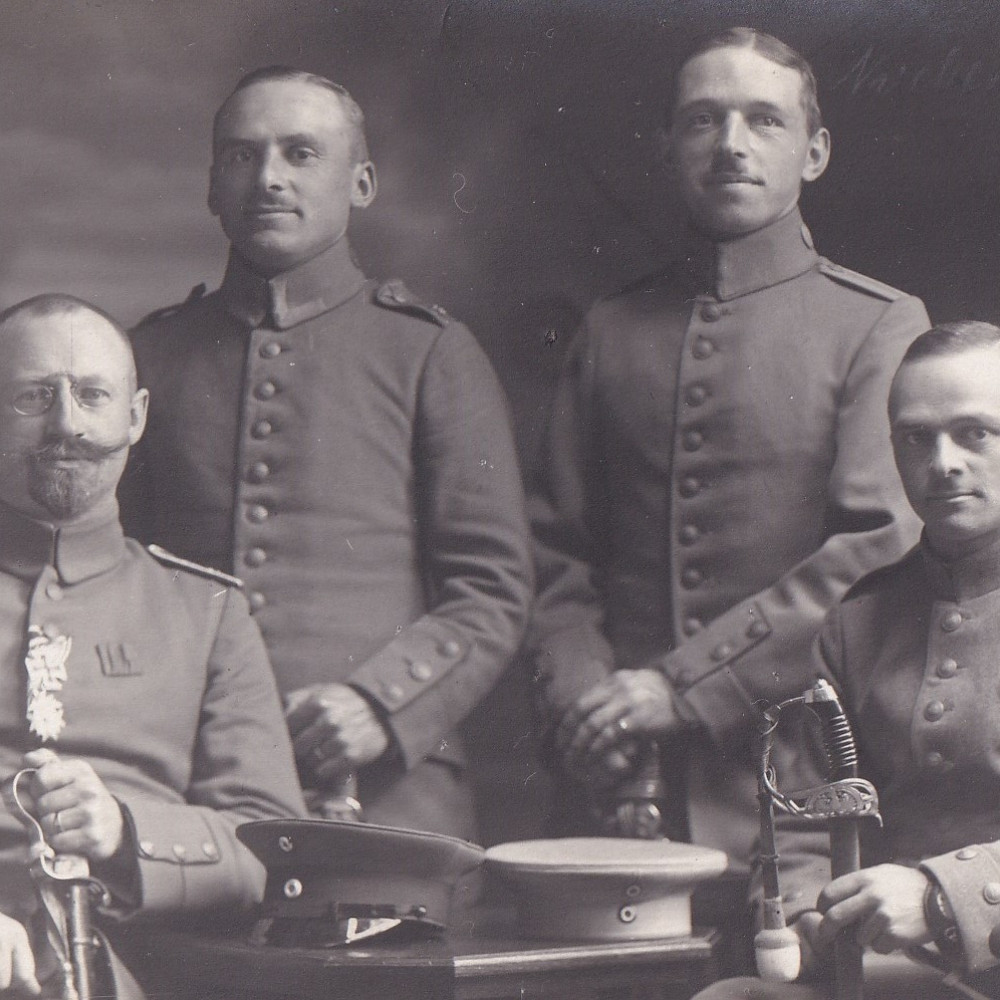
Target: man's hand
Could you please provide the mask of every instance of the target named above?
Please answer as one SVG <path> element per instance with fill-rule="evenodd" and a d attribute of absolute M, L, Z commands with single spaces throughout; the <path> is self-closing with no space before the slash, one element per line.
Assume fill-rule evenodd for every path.
<path fill-rule="evenodd" d="M 587 691 L 567 710 L 556 729 L 555 744 L 568 771 L 578 775 L 602 770 L 602 762 L 609 760 L 609 751 L 633 745 L 637 738 L 665 736 L 678 731 L 682 724 L 675 710 L 673 692 L 665 676 L 655 669 L 617 670 Z"/>
<path fill-rule="evenodd" d="M 790 926 L 799 938 L 801 961 L 800 976 L 807 975 L 817 970 L 821 965 L 832 957 L 832 946 L 820 938 L 819 930 L 823 917 L 817 910 L 809 910 L 800 914 Z"/>
<path fill-rule="evenodd" d="M 819 897 L 818 908 L 824 915 L 818 929 L 819 940 L 827 944 L 832 943 L 840 929 L 855 925 L 858 944 L 884 954 L 899 949 L 929 943 L 934 937 L 926 922 L 923 903 L 928 884 L 928 877 L 917 869 L 893 864 L 882 864 L 845 875 L 829 883 Z"/>
<path fill-rule="evenodd" d="M 390 747 L 389 735 L 367 700 L 349 686 L 337 683 L 313 686 L 292 692 L 286 696 L 286 720 L 293 742 L 296 757 L 323 783 L 334 784 L 362 766 L 378 759 Z"/>
<path fill-rule="evenodd" d="M 6 995 L 7 990 L 18 991 L 24 994 L 35 996 L 40 995 L 41 989 L 36 977 L 35 962 L 26 929 L 19 921 L 0 913 L 0 990 Z"/>
<path fill-rule="evenodd" d="M 92 861 L 106 860 L 116 853 L 122 844 L 124 820 L 120 806 L 88 762 L 78 759 L 61 759 L 52 750 L 42 748 L 24 755 L 24 766 L 37 769 L 29 788 L 36 814 L 48 842 L 57 852 L 82 855 Z"/>

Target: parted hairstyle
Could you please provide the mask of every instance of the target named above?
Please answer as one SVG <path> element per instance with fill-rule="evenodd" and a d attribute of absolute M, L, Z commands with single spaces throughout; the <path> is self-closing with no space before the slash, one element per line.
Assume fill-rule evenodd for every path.
<path fill-rule="evenodd" d="M 798 52 L 776 37 L 749 27 L 735 26 L 698 38 L 684 54 L 673 76 L 672 89 L 667 107 L 668 127 L 671 123 L 675 106 L 680 76 L 686 65 L 696 57 L 710 51 L 725 48 L 743 48 L 752 50 L 772 62 L 798 72 L 801 79 L 801 102 L 806 115 L 806 125 L 809 136 L 813 136 L 823 125 L 818 99 L 818 90 L 815 75 L 808 61 Z"/>
<path fill-rule="evenodd" d="M 904 355 L 899 367 L 928 357 L 957 354 L 967 351 L 1000 345 L 1000 327 L 983 321 L 970 320 L 939 323 L 922 334 L 913 341 Z"/>
<path fill-rule="evenodd" d="M 242 77 L 217 110 L 213 119 L 213 151 L 215 150 L 220 123 L 232 98 L 241 91 L 255 84 L 276 81 L 301 82 L 330 91 L 337 96 L 351 133 L 351 153 L 355 164 L 369 159 L 363 111 L 345 87 L 321 75 L 281 65 L 271 65 L 253 70 Z"/>

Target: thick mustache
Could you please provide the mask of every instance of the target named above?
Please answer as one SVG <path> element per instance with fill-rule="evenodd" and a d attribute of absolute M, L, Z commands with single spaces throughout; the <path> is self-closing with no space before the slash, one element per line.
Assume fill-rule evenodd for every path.
<path fill-rule="evenodd" d="M 85 460 L 97 462 L 105 459 L 128 448 L 129 444 L 128 439 L 109 445 L 102 445 L 76 438 L 57 440 L 27 451 L 29 456 L 36 462 L 45 463 L 67 460 Z"/>

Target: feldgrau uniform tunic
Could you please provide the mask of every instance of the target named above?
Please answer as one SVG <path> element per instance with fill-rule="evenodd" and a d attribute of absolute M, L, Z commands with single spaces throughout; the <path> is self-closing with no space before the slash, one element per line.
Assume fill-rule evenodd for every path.
<path fill-rule="evenodd" d="M 863 573 L 900 557 L 919 534 L 893 465 L 886 411 L 889 382 L 907 345 L 930 325 L 921 301 L 820 258 L 797 210 L 763 230 L 721 245 L 696 244 L 682 266 L 643 281 L 593 307 L 574 343 L 551 413 L 544 487 L 533 508 L 539 590 L 530 639 L 541 701 L 553 719 L 615 668 L 655 667 L 663 670 L 679 696 L 680 713 L 698 722 L 701 735 L 672 742 L 664 767 L 685 777 L 691 839 L 726 850 L 738 866 L 749 860 L 756 828 L 747 725 L 752 701 L 798 694 L 811 683 L 810 646 L 825 613 Z"/>
<path fill-rule="evenodd" d="M 371 282 L 352 264 L 346 240 L 289 273 L 264 282 L 233 255 L 220 290 L 141 324 L 133 335 L 141 383 L 151 390 L 146 436 L 134 455 L 125 500 L 127 527 L 139 537 L 242 577 L 283 692 L 322 682 L 349 683 L 372 702 L 392 735 L 391 753 L 360 771 L 360 799 L 370 820 L 472 837 L 471 798 L 463 773 L 464 755 L 456 727 L 494 684 L 523 637 L 532 580 L 522 489 L 505 402 L 489 363 L 469 332 L 439 309 L 421 304 L 398 282 Z"/>

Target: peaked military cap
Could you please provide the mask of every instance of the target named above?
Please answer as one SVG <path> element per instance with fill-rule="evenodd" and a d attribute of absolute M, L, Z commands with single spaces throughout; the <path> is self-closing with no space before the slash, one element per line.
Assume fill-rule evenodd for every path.
<path fill-rule="evenodd" d="M 519 931 L 530 937 L 600 941 L 688 936 L 692 933 L 690 896 L 697 883 L 721 874 L 729 863 L 726 855 L 720 850 L 664 840 L 582 837 L 516 842 L 494 846 L 486 852 L 486 869 L 511 886 L 518 898 Z"/>
<path fill-rule="evenodd" d="M 244 824 L 237 829 L 237 835 L 268 869 L 261 919 L 253 935 L 257 944 L 323 947 L 346 943 L 390 931 L 417 936 L 439 932 L 446 927 L 452 891 L 459 878 L 481 866 L 485 849 L 460 839 L 438 834 L 366 823 L 319 820 L 266 820 Z"/>

